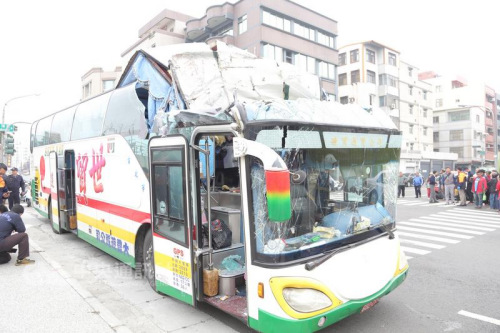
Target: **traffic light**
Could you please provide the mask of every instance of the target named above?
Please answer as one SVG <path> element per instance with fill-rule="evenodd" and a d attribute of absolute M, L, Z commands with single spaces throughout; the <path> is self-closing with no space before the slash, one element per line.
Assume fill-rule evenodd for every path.
<path fill-rule="evenodd" d="M 6 155 L 12 155 L 15 153 L 14 144 L 14 139 L 13 135 L 9 134 L 7 134 L 5 141 L 5 149 L 4 151 Z"/>

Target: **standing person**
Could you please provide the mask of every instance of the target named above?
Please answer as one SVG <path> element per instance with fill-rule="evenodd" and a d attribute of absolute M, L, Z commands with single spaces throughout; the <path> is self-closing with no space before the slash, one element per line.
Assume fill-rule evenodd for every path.
<path fill-rule="evenodd" d="M 398 182 L 398 198 L 399 198 L 401 194 L 404 199 L 405 196 L 405 190 L 407 179 L 407 177 L 401 172 L 399 173 Z"/>
<path fill-rule="evenodd" d="M 459 167 L 460 168 L 457 168 L 458 173 L 457 182 L 457 188 L 459 192 L 460 204 L 459 206 L 465 206 L 467 205 L 466 200 L 466 194 L 467 174 L 461 170 L 463 169 Z"/>
<path fill-rule="evenodd" d="M 498 195 L 499 193 L 500 195 L 500 181 L 497 181 L 496 190 Z M 497 203 L 498 205 L 498 210 L 500 214 L 500 196 Z"/>
<path fill-rule="evenodd" d="M 451 199 L 451 204 L 455 204 L 454 195 L 455 184 L 454 180 L 454 176 L 449 167 L 447 167 L 444 175 L 444 179 L 443 181 L 445 189 L 445 195 L 446 205 L 448 205 Z"/>
<path fill-rule="evenodd" d="M 488 186 L 485 193 L 486 194 L 484 199 L 483 202 L 488 205 L 490 204 L 489 197 L 490 195 L 489 186 Z M 491 179 L 491 171 L 487 171 L 484 176 L 485 179 L 487 183 L 489 183 Z"/>
<path fill-rule="evenodd" d="M 443 168 L 440 173 L 438 178 L 439 186 L 439 191 L 443 198 L 445 197 L 445 189 L 444 185 L 445 171 Z"/>
<path fill-rule="evenodd" d="M 480 169 L 476 171 L 476 177 L 474 177 L 473 182 L 473 186 L 472 190 L 474 194 L 475 208 L 480 209 L 482 208 L 483 200 L 483 195 L 485 192 L 487 187 L 487 183 L 485 178 L 483 177 L 484 173 L 484 170 Z"/>
<path fill-rule="evenodd" d="M 10 170 L 12 171 L 11 175 L 4 177 L 8 190 L 11 192 L 8 198 L 9 205 L 9 209 L 13 209 L 12 208 L 14 204 L 20 204 L 20 194 L 19 189 L 21 188 L 23 195 L 25 191 L 25 183 L 22 176 L 18 174 L 18 170 L 15 166 Z"/>
<path fill-rule="evenodd" d="M 0 199 L 0 204 L 3 204 L 3 201 L 8 198 L 10 194 L 9 195 L 8 189 L 5 182 L 4 177 L 4 176 L 7 171 L 7 167 L 4 163 L 0 163 L 0 195 L 1 201 Z"/>
<path fill-rule="evenodd" d="M 423 179 L 422 178 L 419 174 L 419 172 L 416 172 L 414 177 L 413 179 L 413 183 L 415 191 L 416 198 L 422 197 L 421 196 L 421 187 L 423 183 Z"/>
<path fill-rule="evenodd" d="M 33 264 L 35 261 L 28 258 L 29 256 L 29 238 L 26 232 L 26 228 L 20 216 L 24 213 L 24 209 L 21 205 L 17 204 L 13 206 L 11 211 L 0 214 L 0 252 L 8 251 L 18 244 L 19 251 L 16 266 L 29 264 Z M 11 234 L 14 230 L 18 233 Z"/>
<path fill-rule="evenodd" d="M 498 178 L 498 174 L 494 171 L 491 175 L 491 179 L 492 180 L 488 181 L 489 199 L 490 209 L 498 209 L 498 193 L 497 188 Z"/>
<path fill-rule="evenodd" d="M 472 187 L 473 175 L 470 169 L 466 167 L 465 171 L 467 175 L 466 194 L 466 201 L 467 199 L 470 203 L 474 203 L 474 196 L 472 191 Z"/>
<path fill-rule="evenodd" d="M 430 198 L 429 203 L 435 203 L 439 202 L 436 200 L 436 194 L 435 190 L 436 180 L 437 171 L 434 170 L 430 175 L 428 181 L 428 183 L 430 187 Z"/>

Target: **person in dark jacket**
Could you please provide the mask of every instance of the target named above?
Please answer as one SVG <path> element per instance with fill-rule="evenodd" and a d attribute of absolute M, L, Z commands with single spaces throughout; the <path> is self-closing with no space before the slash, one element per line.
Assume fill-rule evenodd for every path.
<path fill-rule="evenodd" d="M 488 182 L 489 197 L 490 209 L 498 209 L 498 194 L 497 189 L 498 175 L 495 171 L 491 174 L 491 178 Z"/>
<path fill-rule="evenodd" d="M 8 198 L 9 196 L 8 188 L 7 187 L 4 178 L 5 176 L 4 176 L 7 171 L 7 167 L 4 163 L 0 163 L 0 204 L 3 204 L 4 200 Z"/>
<path fill-rule="evenodd" d="M 25 183 L 22 176 L 18 174 L 18 169 L 14 167 L 10 170 L 12 171 L 11 175 L 4 177 L 7 188 L 11 192 L 8 198 L 9 205 L 9 209 L 13 209 L 12 208 L 14 204 L 20 204 L 20 194 L 19 190 L 21 189 L 23 195 L 25 191 Z"/>
<path fill-rule="evenodd" d="M 17 244 L 19 251 L 16 266 L 30 264 L 34 263 L 35 261 L 28 258 L 29 256 L 29 238 L 26 232 L 26 228 L 20 216 L 24 213 L 24 209 L 21 205 L 17 204 L 13 206 L 11 211 L 2 213 L 0 216 L 0 252 L 6 252 L 12 249 Z M 15 230 L 17 233 L 12 234 Z"/>
<path fill-rule="evenodd" d="M 430 186 L 430 198 L 429 202 L 431 203 L 435 203 L 439 202 L 436 200 L 436 194 L 435 190 L 436 180 L 437 171 L 434 171 L 430 174 L 428 182 Z"/>

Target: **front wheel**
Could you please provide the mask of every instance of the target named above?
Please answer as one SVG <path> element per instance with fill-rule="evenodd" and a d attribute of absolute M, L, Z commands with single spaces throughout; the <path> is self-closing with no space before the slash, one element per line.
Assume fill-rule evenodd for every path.
<path fill-rule="evenodd" d="M 154 261 L 154 255 L 152 237 L 152 233 L 150 229 L 146 233 L 144 240 L 143 253 L 143 273 L 151 287 L 156 290 L 155 272 Z"/>

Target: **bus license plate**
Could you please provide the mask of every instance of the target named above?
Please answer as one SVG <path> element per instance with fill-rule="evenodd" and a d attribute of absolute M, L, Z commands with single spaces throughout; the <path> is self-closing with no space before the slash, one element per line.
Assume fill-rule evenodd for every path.
<path fill-rule="evenodd" d="M 378 303 L 379 301 L 379 299 L 376 299 L 367 304 L 363 306 L 363 307 L 360 312 L 361 313 L 362 313 L 368 310 Z"/>

